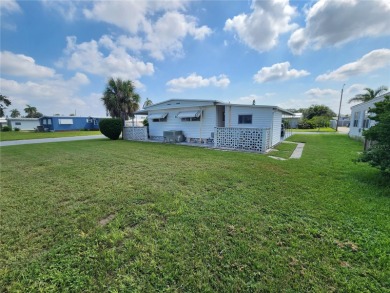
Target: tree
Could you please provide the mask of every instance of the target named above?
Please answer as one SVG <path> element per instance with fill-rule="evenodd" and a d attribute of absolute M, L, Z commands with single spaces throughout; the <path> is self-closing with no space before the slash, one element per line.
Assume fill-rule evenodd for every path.
<path fill-rule="evenodd" d="M 374 116 L 370 116 L 369 119 L 377 122 L 377 124 L 373 126 L 364 132 L 365 138 L 374 142 L 375 142 L 370 149 L 364 151 L 360 157 L 358 161 L 367 162 L 372 166 L 378 168 L 385 175 L 390 177 L 390 95 L 385 96 L 383 101 L 375 103 L 375 108 L 370 109 L 369 112 L 375 114 Z"/>
<path fill-rule="evenodd" d="M 12 109 L 11 112 L 10 116 L 12 117 L 10 118 L 16 118 L 20 116 L 20 112 L 16 109 Z"/>
<path fill-rule="evenodd" d="M 134 118 L 134 112 L 139 109 L 140 97 L 135 91 L 134 85 L 131 80 L 125 81 L 118 78 L 115 80 L 111 77 L 108 82 L 105 90 L 101 99 L 102 100 L 107 111 L 112 118 L 121 118 L 124 124 L 126 120 L 130 117 Z"/>
<path fill-rule="evenodd" d="M 382 86 L 374 90 L 370 88 L 365 88 L 366 93 L 363 94 L 359 94 L 349 100 L 348 103 L 355 102 L 366 102 L 371 100 L 377 97 L 381 94 L 387 91 L 389 89 L 385 86 Z"/>
<path fill-rule="evenodd" d="M 37 108 L 29 105 L 26 105 L 26 108 L 24 110 L 27 115 L 26 114 L 26 118 L 39 118 L 43 116 L 43 114 L 37 111 Z"/>
<path fill-rule="evenodd" d="M 4 111 L 7 107 L 11 105 L 11 102 L 8 97 L 1 94 L 0 95 L 0 117 L 3 117 L 4 115 Z"/>
<path fill-rule="evenodd" d="M 146 98 L 146 99 L 143 105 L 143 108 L 153 105 L 152 99 L 151 101 L 149 98 Z"/>
<path fill-rule="evenodd" d="M 328 107 L 324 105 L 312 105 L 312 106 L 308 108 L 303 111 L 303 117 L 306 119 L 312 119 L 313 117 L 324 116 L 328 118 L 330 118 L 336 116 L 336 114 Z"/>

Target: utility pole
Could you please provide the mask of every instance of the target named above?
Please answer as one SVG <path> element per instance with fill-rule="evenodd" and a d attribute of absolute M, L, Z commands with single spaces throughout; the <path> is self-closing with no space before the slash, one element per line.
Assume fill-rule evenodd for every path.
<path fill-rule="evenodd" d="M 344 83 L 341 91 L 340 103 L 339 106 L 338 118 L 336 124 L 336 133 L 338 130 L 338 126 L 340 118 L 341 106 L 342 104 L 343 92 L 345 84 Z"/>

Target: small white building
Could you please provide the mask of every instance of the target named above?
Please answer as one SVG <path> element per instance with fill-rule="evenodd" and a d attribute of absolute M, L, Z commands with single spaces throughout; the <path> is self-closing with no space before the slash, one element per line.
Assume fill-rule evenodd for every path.
<path fill-rule="evenodd" d="M 40 124 L 39 122 L 39 118 L 9 118 L 7 119 L 8 123 L 8 127 L 9 126 L 13 129 L 18 128 L 21 130 L 33 130 L 37 128 Z"/>
<path fill-rule="evenodd" d="M 298 128 L 298 124 L 300 123 L 303 118 L 303 113 L 295 113 L 292 115 L 288 115 L 284 114 L 282 117 L 284 121 L 288 122 L 289 129 L 290 128 L 294 128 L 294 129 Z"/>
<path fill-rule="evenodd" d="M 183 135 L 183 139 L 188 142 L 215 143 L 217 147 L 224 145 L 227 149 L 229 145 L 236 146 L 230 148 L 237 148 L 250 149 L 251 140 L 261 137 L 264 147 L 268 148 L 280 143 L 282 139 L 282 114 L 291 115 L 293 114 L 276 106 L 229 104 L 214 100 L 172 99 L 149 106 L 142 110 L 135 113 L 141 115 L 148 115 L 149 129 L 149 135 L 150 139 L 164 141 L 167 132 L 174 131 Z M 244 141 L 248 146 L 241 146 Z"/>
<path fill-rule="evenodd" d="M 361 103 L 351 107 L 350 126 L 349 136 L 352 138 L 364 141 L 363 131 L 368 129 L 376 124 L 376 121 L 368 119 L 368 117 L 373 115 L 368 112 L 370 108 L 375 108 L 374 104 L 383 100 L 386 95 L 390 95 L 387 92 L 386 94 L 379 96 L 374 99 L 367 102 Z"/>

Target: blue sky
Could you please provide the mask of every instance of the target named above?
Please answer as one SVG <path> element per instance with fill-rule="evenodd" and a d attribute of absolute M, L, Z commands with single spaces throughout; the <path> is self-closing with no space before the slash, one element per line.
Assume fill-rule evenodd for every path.
<path fill-rule="evenodd" d="M 363 91 L 365 87 L 376 88 L 382 85 L 390 87 L 390 2 L 386 0 L 347 0 L 291 1 L 285 0 L 231 1 L 25 1 L 2 0 L 0 4 L 1 22 L 1 94 L 8 96 L 13 102 L 8 111 L 15 108 L 22 113 L 27 103 L 45 114 L 68 114 L 105 116 L 105 110 L 100 100 L 108 78 L 132 79 L 143 102 L 147 97 L 155 103 L 174 98 L 193 99 L 214 99 L 232 103 L 251 104 L 254 99 L 257 105 L 275 105 L 285 108 L 308 107 L 313 104 L 325 104 L 337 113 L 341 89 L 345 83 L 342 113 L 351 113 L 348 99 Z"/>

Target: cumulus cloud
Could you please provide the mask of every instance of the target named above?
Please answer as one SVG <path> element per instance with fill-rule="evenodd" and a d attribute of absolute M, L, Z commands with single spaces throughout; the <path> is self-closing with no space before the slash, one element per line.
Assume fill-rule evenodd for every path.
<path fill-rule="evenodd" d="M 273 81 L 287 80 L 301 77 L 306 76 L 310 74 L 308 71 L 304 70 L 289 69 L 291 64 L 288 62 L 284 62 L 275 64 L 270 67 L 264 67 L 257 72 L 253 77 L 254 81 L 258 83 L 263 83 Z"/>
<path fill-rule="evenodd" d="M 333 1 L 335 0 L 319 0 L 307 11 L 306 20 L 306 27 L 297 29 L 291 36 L 288 42 L 288 44 L 294 54 L 299 54 L 309 46 L 318 49 L 323 47 L 343 44 L 350 41 L 364 37 L 374 37 L 386 35 L 390 35 L 390 2 L 386 0 L 367 1 L 347 0 Z"/>
<path fill-rule="evenodd" d="M 226 75 L 222 74 L 218 76 L 213 76 L 209 78 L 204 78 L 196 73 L 192 73 L 187 77 L 182 77 L 170 80 L 165 84 L 170 88 L 167 90 L 175 92 L 180 92 L 185 89 L 193 89 L 203 87 L 207 87 L 212 86 L 225 88 L 230 84 L 230 80 Z"/>
<path fill-rule="evenodd" d="M 78 94 L 80 87 L 89 83 L 89 79 L 85 74 L 77 72 L 74 76 L 68 79 L 63 79 L 59 74 L 52 78 L 46 78 L 34 81 L 29 80 L 29 81 L 22 82 L 10 79 L 0 78 L 1 92 L 11 97 L 13 106 L 21 110 L 26 104 L 30 104 L 38 108 L 38 111 L 48 115 L 56 113 L 61 113 L 66 114 L 73 113 L 75 108 L 85 107 L 87 110 L 88 106 Z"/>
<path fill-rule="evenodd" d="M 17 0 L 4 0 L 0 1 L 0 16 L 6 13 L 14 13 L 21 12 L 21 9 L 19 5 L 16 1 Z"/>
<path fill-rule="evenodd" d="M 267 1 L 259 0 L 253 0 L 251 7 L 253 11 L 251 14 L 241 14 L 226 20 L 224 30 L 236 32 L 240 40 L 251 48 L 260 52 L 268 51 L 277 45 L 279 35 L 290 31 L 296 28 L 296 24 L 291 23 L 292 18 L 295 14 L 295 8 L 289 5 L 289 0 L 271 0 Z"/>
<path fill-rule="evenodd" d="M 197 19 L 189 15 L 183 13 L 187 1 L 99 1 L 94 3 L 92 9 L 84 9 L 84 15 L 89 19 L 101 21 L 114 25 L 131 34 L 117 38 L 119 42 L 128 49 L 137 51 L 142 50 L 148 51 L 151 57 L 162 61 L 166 55 L 183 56 L 183 39 L 188 36 L 196 40 L 202 40 L 213 32 L 206 26 L 198 26 Z"/>
<path fill-rule="evenodd" d="M 152 75 L 154 72 L 154 68 L 153 64 L 148 62 L 146 63 L 128 54 L 124 48 L 117 46 L 114 42 L 110 42 L 108 38 L 104 35 L 99 41 L 91 40 L 91 41 L 78 44 L 76 37 L 72 36 L 67 38 L 67 46 L 65 50 L 66 57 L 60 62 L 66 65 L 68 69 L 78 70 L 105 77 L 111 77 L 135 80 L 145 75 Z M 109 48 L 111 50 L 105 56 L 101 49 L 101 47 Z"/>
<path fill-rule="evenodd" d="M 378 69 L 390 66 L 390 49 L 377 49 L 379 50 L 374 50 L 365 55 L 361 58 L 354 62 L 348 63 L 329 73 L 324 74 L 320 75 L 316 78 L 316 82 L 317 81 L 338 80 L 339 81 L 345 80 L 352 76 L 366 74 Z"/>
<path fill-rule="evenodd" d="M 58 12 L 65 20 L 69 21 L 73 21 L 75 18 L 78 11 L 78 9 L 76 3 L 72 1 L 59 1 L 45 0 L 41 0 L 42 5 L 47 9 L 49 9 Z"/>
<path fill-rule="evenodd" d="M 326 89 L 314 88 L 305 92 L 306 95 L 313 97 L 318 98 L 326 96 L 330 96 L 339 94 L 340 92 L 336 90 L 330 89 Z"/>
<path fill-rule="evenodd" d="M 36 78 L 53 77 L 55 73 L 53 69 L 43 66 L 36 64 L 34 58 L 21 54 L 15 54 L 11 52 L 7 51 L 2 51 L 0 54 L 0 67 L 2 74 L 31 78 Z"/>

